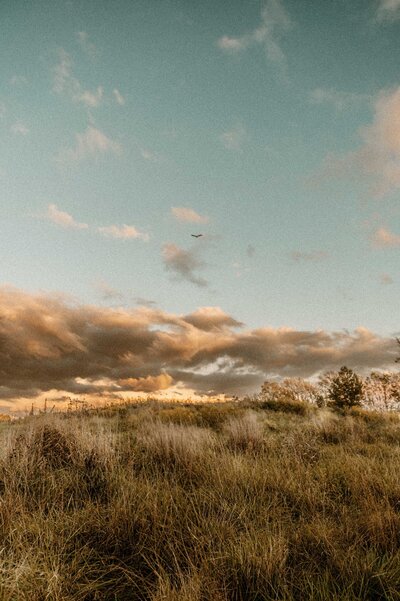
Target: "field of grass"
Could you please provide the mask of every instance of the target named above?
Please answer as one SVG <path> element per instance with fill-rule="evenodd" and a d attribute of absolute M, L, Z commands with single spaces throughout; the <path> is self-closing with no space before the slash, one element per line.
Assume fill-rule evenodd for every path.
<path fill-rule="evenodd" d="M 381 414 L 359 410 L 343 415 L 299 403 L 264 404 L 250 401 L 231 403 L 188 405 L 150 402 L 100 411 L 34 416 L 1 426 L 0 491 L 0 601 L 96 601 L 166 601 L 363 600 L 400 600 L 400 418 L 397 413 Z"/>

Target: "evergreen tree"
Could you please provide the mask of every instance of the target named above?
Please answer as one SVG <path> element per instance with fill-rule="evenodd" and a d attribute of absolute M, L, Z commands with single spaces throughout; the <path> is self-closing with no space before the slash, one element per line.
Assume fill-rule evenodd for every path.
<path fill-rule="evenodd" d="M 363 394 L 363 387 L 361 378 L 352 370 L 343 365 L 336 376 L 332 378 L 331 384 L 329 390 L 328 395 L 330 399 L 330 404 L 337 409 L 345 409 L 360 405 Z"/>

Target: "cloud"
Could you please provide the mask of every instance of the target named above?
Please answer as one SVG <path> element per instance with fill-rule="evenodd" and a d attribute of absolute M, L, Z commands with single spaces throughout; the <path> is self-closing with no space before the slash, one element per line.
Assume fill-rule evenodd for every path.
<path fill-rule="evenodd" d="M 400 18 L 400 0 L 379 0 L 377 10 L 376 16 L 378 21 L 392 21 L 396 20 Z"/>
<path fill-rule="evenodd" d="M 75 103 L 81 103 L 89 108 L 93 108 L 97 107 L 101 104 L 103 97 L 103 88 L 99 85 L 95 91 L 85 90 L 78 79 L 73 75 L 73 62 L 70 55 L 64 49 L 60 49 L 59 54 L 59 61 L 53 69 L 53 91 L 60 95 L 65 95 Z"/>
<path fill-rule="evenodd" d="M 135 226 L 123 224 L 122 226 L 112 225 L 108 226 L 98 227 L 97 230 L 100 234 L 106 237 L 124 240 L 133 239 L 140 239 L 144 241 L 149 241 L 149 234 L 139 231 Z"/>
<path fill-rule="evenodd" d="M 226 314 L 220 307 L 215 307 L 211 306 L 209 307 L 201 307 L 192 313 L 187 315 L 183 318 L 186 322 L 203 331 L 227 331 L 231 328 L 238 328 L 243 326 L 243 323 Z"/>
<path fill-rule="evenodd" d="M 289 30 L 292 26 L 292 22 L 281 0 L 268 0 L 261 12 L 261 23 L 257 28 L 250 32 L 238 37 L 222 36 L 217 42 L 218 47 L 223 51 L 231 54 L 240 52 L 254 45 L 263 45 L 265 49 L 268 60 L 273 63 L 279 65 L 282 71 L 286 73 L 287 65 L 286 57 L 280 45 L 280 41 L 282 34 Z"/>
<path fill-rule="evenodd" d="M 382 91 L 377 97 L 374 103 L 374 117 L 371 124 L 360 128 L 359 133 L 362 142 L 360 147 L 354 151 L 341 155 L 329 155 L 325 160 L 321 173 L 321 177 L 357 178 L 368 184 L 369 193 L 376 198 L 381 198 L 399 189 L 400 185 L 400 86 L 395 89 L 388 91 Z"/>
<path fill-rule="evenodd" d="M 185 250 L 172 243 L 168 243 L 163 245 L 162 254 L 164 264 L 167 270 L 174 273 L 176 279 L 190 282 L 200 287 L 205 287 L 209 284 L 205 279 L 196 275 L 196 271 L 205 267 L 205 263 L 198 257 L 198 251 L 195 249 L 189 250 Z"/>
<path fill-rule="evenodd" d="M 10 129 L 12 133 L 16 135 L 20 135 L 24 136 L 28 135 L 30 131 L 28 127 L 26 126 L 21 122 L 16 122 L 16 123 L 12 125 Z"/>
<path fill-rule="evenodd" d="M 97 227 L 96 231 L 100 234 L 105 237 L 123 240 L 134 239 L 140 239 L 144 241 L 149 241 L 149 234 L 139 231 L 135 226 L 123 224 L 122 226 L 113 225 L 107 226 Z M 89 229 L 88 223 L 79 223 L 69 214 L 61 210 L 54 204 L 49 204 L 45 216 L 49 220 L 56 224 L 65 228 L 74 229 Z M 121 297 L 120 293 L 114 294 L 115 291 L 102 281 L 95 285 L 103 294 L 103 298 L 112 298 Z"/>
<path fill-rule="evenodd" d="M 150 393 L 156 391 L 164 390 L 172 386 L 174 380 L 170 375 L 166 373 L 161 374 L 156 376 L 149 376 L 141 378 L 130 378 L 118 380 L 118 385 L 125 387 L 130 391 L 135 392 L 145 392 Z"/>
<path fill-rule="evenodd" d="M 223 133 L 220 135 L 220 140 L 226 149 L 230 150 L 239 151 L 242 149 L 242 146 L 246 137 L 246 130 L 242 125 L 239 125 Z"/>
<path fill-rule="evenodd" d="M 72 92 L 74 92 L 74 85 L 80 89 L 80 84 L 72 75 L 72 60 L 69 54 L 63 49 L 59 49 L 58 56 L 59 60 L 53 69 L 53 91 L 60 94 L 66 91 L 70 92 L 72 87 Z"/>
<path fill-rule="evenodd" d="M 361 327 L 352 332 L 300 331 L 287 328 L 263 328 L 247 330 L 237 321 L 217 307 L 204 307 L 184 316 L 144 307 L 129 310 L 83 305 L 52 295 L 31 295 L 16 289 L 2 286 L 0 290 L 0 398 L 11 407 L 20 399 L 34 398 L 44 393 L 67 395 L 94 395 L 110 398 L 133 392 L 154 392 L 176 386 L 210 394 L 222 393 L 233 394 L 256 391 L 267 377 L 280 376 L 309 377 L 325 370 L 337 369 L 344 364 L 361 371 L 393 366 L 398 350 L 395 340 L 379 336 Z"/>
<path fill-rule="evenodd" d="M 91 58 L 95 58 L 95 57 L 97 53 L 97 49 L 95 45 L 89 40 L 89 35 L 87 32 L 83 31 L 79 31 L 76 35 L 79 43 L 83 51 Z"/>
<path fill-rule="evenodd" d="M 103 280 L 101 280 L 93 284 L 95 288 L 100 295 L 103 301 L 123 301 L 124 295 L 119 291 L 112 287 Z"/>
<path fill-rule="evenodd" d="M 47 210 L 45 217 L 56 224 L 65 228 L 74 229 L 88 229 L 88 224 L 84 223 L 80 223 L 74 220 L 72 216 L 66 212 L 62 211 L 54 204 L 49 204 Z"/>
<path fill-rule="evenodd" d="M 217 42 L 217 44 L 221 50 L 233 53 L 238 52 L 246 48 L 250 44 L 245 35 L 241 38 L 232 38 L 228 36 L 222 36 Z"/>
<path fill-rule="evenodd" d="M 400 235 L 394 234 L 388 229 L 384 227 L 380 227 L 371 235 L 370 240 L 372 247 L 378 249 L 389 248 L 393 248 L 400 247 Z"/>
<path fill-rule="evenodd" d="M 157 154 L 147 149 L 144 149 L 144 148 L 140 150 L 140 153 L 143 159 L 147 161 L 153 162 L 157 162 L 159 157 L 158 158 Z"/>
<path fill-rule="evenodd" d="M 87 107 L 94 108 L 100 105 L 103 97 L 103 89 L 100 85 L 96 91 L 92 92 L 88 90 L 82 92 L 79 97 L 79 101 L 86 105 Z"/>
<path fill-rule="evenodd" d="M 156 305 L 157 303 L 154 301 L 143 297 L 137 296 L 135 296 L 134 299 L 133 299 L 135 303 L 141 306 L 147 307 L 151 307 Z"/>
<path fill-rule="evenodd" d="M 203 224 L 208 223 L 209 219 L 207 216 L 202 216 L 192 209 L 187 207 L 172 207 L 171 211 L 173 215 L 178 221 L 192 223 L 199 223 Z"/>
<path fill-rule="evenodd" d="M 310 103 L 318 105 L 321 104 L 327 104 L 333 106 L 338 111 L 342 111 L 350 107 L 358 105 L 365 101 L 370 99 L 370 96 L 348 92 L 339 91 L 332 88 L 328 89 L 322 88 L 315 88 L 310 92 L 309 97 Z"/>
<path fill-rule="evenodd" d="M 393 279 L 389 274 L 385 273 L 382 273 L 379 278 L 382 285 L 390 285 L 394 283 Z"/>
<path fill-rule="evenodd" d="M 64 149 L 59 155 L 59 161 L 64 162 L 74 162 L 104 154 L 109 153 L 119 154 L 122 150 L 121 144 L 109 138 L 100 130 L 91 125 L 90 124 L 84 132 L 75 134 L 75 146 L 69 149 Z"/>
<path fill-rule="evenodd" d="M 113 95 L 117 104 L 121 106 L 125 105 L 126 102 L 125 99 L 119 91 L 119 90 L 115 88 L 113 91 Z"/>
<path fill-rule="evenodd" d="M 328 258 L 329 256 L 327 252 L 322 250 L 317 250 L 309 252 L 305 252 L 296 250 L 290 253 L 290 256 L 293 261 L 298 262 L 304 261 L 305 262 L 315 262 L 322 261 Z"/>

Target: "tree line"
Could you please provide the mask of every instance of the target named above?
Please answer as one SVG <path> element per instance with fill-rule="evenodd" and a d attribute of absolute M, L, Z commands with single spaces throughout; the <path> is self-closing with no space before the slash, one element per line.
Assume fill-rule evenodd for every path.
<path fill-rule="evenodd" d="M 400 372 L 385 372 L 373 371 L 365 378 L 346 366 L 342 366 L 339 371 L 331 371 L 323 373 L 316 381 L 312 382 L 299 378 L 287 378 L 282 381 L 268 380 L 263 383 L 258 399 L 267 402 L 306 402 L 316 404 L 320 407 L 326 406 L 341 410 L 348 409 L 355 406 L 366 407 L 377 410 L 400 410 Z"/>

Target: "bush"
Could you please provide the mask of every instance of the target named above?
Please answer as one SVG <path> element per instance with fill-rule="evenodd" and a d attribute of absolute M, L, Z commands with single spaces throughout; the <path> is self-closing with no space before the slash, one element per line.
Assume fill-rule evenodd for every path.
<path fill-rule="evenodd" d="M 289 413 L 302 416 L 306 416 L 310 412 L 311 408 L 308 404 L 303 402 L 289 399 L 282 399 L 274 400 L 270 400 L 262 401 L 260 407 L 267 410 L 286 413 Z"/>

